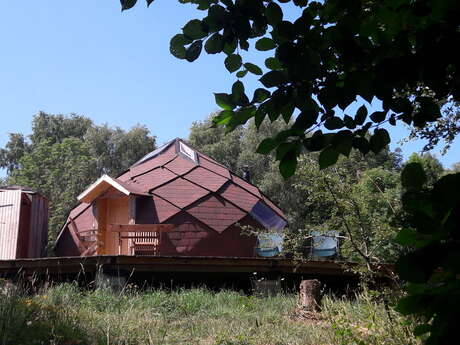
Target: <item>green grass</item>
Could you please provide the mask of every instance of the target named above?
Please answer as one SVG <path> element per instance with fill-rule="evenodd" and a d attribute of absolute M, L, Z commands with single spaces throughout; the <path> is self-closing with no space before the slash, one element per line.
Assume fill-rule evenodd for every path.
<path fill-rule="evenodd" d="M 411 325 L 393 310 L 388 311 L 368 293 L 359 294 L 353 301 L 326 296 L 323 300 L 322 321 L 300 319 L 294 314 L 297 300 L 295 295 L 282 295 L 266 298 L 245 295 L 232 291 L 211 292 L 205 289 L 194 289 L 171 292 L 156 290 L 141 292 L 129 287 L 121 293 L 115 293 L 108 290 L 83 291 L 71 284 L 62 284 L 32 296 L 27 296 L 15 289 L 0 288 L 0 345 L 13 344 L 105 344 L 134 344 L 195 344 L 228 345 L 350 344 L 418 344 L 410 334 Z"/>

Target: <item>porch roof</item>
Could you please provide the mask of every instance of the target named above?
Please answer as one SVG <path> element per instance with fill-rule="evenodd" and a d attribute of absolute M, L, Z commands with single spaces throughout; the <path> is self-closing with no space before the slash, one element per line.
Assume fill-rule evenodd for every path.
<path fill-rule="evenodd" d="M 90 203 L 107 191 L 111 187 L 115 189 L 128 196 L 133 195 L 151 195 L 146 193 L 132 184 L 127 183 L 111 177 L 107 175 L 103 175 L 95 182 L 91 185 L 76 198 L 81 202 Z"/>

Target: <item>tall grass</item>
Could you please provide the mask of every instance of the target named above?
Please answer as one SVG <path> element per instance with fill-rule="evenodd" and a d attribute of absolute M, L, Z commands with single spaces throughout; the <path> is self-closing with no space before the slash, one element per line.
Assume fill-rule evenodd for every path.
<path fill-rule="evenodd" d="M 322 320 L 316 321 L 297 318 L 295 311 L 297 299 L 295 295 L 281 295 L 265 298 L 244 295 L 234 291 L 211 292 L 205 289 L 195 289 L 167 292 L 162 290 L 142 291 L 127 287 L 121 294 L 105 290 L 83 291 L 71 284 L 61 284 L 33 296 L 27 296 L 14 288 L 0 290 L 0 344 L 66 344 L 128 345 L 149 344 L 268 345 L 319 344 L 417 344 L 416 340 L 410 336 L 410 325 L 392 310 L 388 311 L 368 293 L 359 294 L 353 301 L 325 296 L 323 303 Z"/>

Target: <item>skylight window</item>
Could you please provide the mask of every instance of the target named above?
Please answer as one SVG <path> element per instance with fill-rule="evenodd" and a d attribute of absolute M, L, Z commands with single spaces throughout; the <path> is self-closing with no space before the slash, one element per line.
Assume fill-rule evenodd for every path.
<path fill-rule="evenodd" d="M 196 163 L 197 159 L 196 160 L 196 155 L 195 151 L 183 143 L 184 142 L 179 142 L 179 152 L 186 157 L 190 159 Z"/>

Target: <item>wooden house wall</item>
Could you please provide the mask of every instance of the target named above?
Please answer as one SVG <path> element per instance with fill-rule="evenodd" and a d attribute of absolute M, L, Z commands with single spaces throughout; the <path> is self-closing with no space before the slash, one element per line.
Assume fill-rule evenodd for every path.
<path fill-rule="evenodd" d="M 31 258 L 44 257 L 47 242 L 48 230 L 48 203 L 47 199 L 36 193 L 31 193 L 18 190 L 4 190 L 0 191 L 0 259 Z"/>
<path fill-rule="evenodd" d="M 29 242 L 31 242 L 31 214 L 31 200 L 27 194 L 22 193 L 21 198 L 21 202 L 18 233 L 17 238 L 17 245 L 16 258 L 25 258 L 29 257 L 28 254 Z"/>
<path fill-rule="evenodd" d="M 30 237 L 28 249 L 28 258 L 35 258 L 42 257 L 46 256 L 46 247 L 48 239 L 48 219 L 49 215 L 48 210 L 48 200 L 39 194 L 30 194 L 31 199 L 30 224 Z"/>

